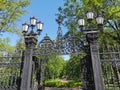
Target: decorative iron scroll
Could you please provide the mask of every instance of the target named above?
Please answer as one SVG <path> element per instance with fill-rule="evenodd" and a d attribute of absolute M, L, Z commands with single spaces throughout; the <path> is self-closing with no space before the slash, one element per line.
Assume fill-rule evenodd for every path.
<path fill-rule="evenodd" d="M 46 35 L 39 43 L 37 48 L 35 49 L 34 50 L 33 56 L 34 55 L 35 56 L 36 55 L 43 56 L 58 55 L 74 54 L 84 53 L 84 50 L 83 52 L 82 48 L 84 45 L 83 41 L 76 36 L 74 35 L 70 35 L 65 38 L 61 38 L 61 40 L 54 41 L 49 38 L 50 37 Z"/>
<path fill-rule="evenodd" d="M 56 45 L 56 49 L 59 55 L 73 54 L 75 54 L 84 53 L 82 48 L 84 45 L 83 41 L 76 36 L 72 34 L 68 35 L 67 37 L 63 38 L 62 38 L 61 42 L 57 42 Z"/>
<path fill-rule="evenodd" d="M 53 41 L 51 40 L 49 36 L 46 35 L 39 43 L 37 47 L 37 48 L 34 49 L 33 57 L 34 56 L 39 56 L 37 55 L 42 56 L 46 56 L 44 57 L 52 55 L 57 54 L 57 51 L 55 50 L 55 46 Z"/>

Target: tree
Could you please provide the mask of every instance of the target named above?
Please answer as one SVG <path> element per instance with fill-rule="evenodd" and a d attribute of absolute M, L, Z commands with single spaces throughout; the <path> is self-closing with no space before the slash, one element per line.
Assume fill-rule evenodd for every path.
<path fill-rule="evenodd" d="M 70 31 L 75 31 L 79 30 L 79 27 L 77 23 L 78 18 L 83 17 L 84 17 L 86 12 L 90 10 L 94 11 L 96 16 L 99 16 L 97 15 L 102 14 L 104 16 L 105 26 L 104 24 L 105 28 L 103 29 L 108 29 L 115 33 L 115 35 L 110 34 L 112 33 L 102 32 L 105 34 L 109 37 L 111 37 L 117 41 L 117 43 L 120 43 L 120 38 L 119 40 L 120 36 L 120 0 L 66 0 L 64 4 L 65 7 L 61 8 L 60 6 L 58 10 L 59 11 L 59 15 L 66 17 L 64 23 L 65 27 L 66 25 Z"/>
<path fill-rule="evenodd" d="M 17 54 L 22 55 L 22 54 L 25 49 L 24 37 L 21 37 L 17 42 L 15 49 L 16 49 Z"/>
<path fill-rule="evenodd" d="M 57 57 L 52 57 L 48 60 L 45 62 L 47 62 L 46 69 L 46 78 L 49 79 L 53 79 L 60 78 L 64 65 L 65 67 L 65 62 L 63 58 L 59 56 L 55 56 Z"/>
<path fill-rule="evenodd" d="M 29 4 L 29 0 L 0 0 L 0 31 L 5 32 L 12 32 L 13 33 L 18 32 L 18 29 L 16 27 L 16 21 L 19 20 L 19 16 L 20 17 L 25 13 L 25 9 Z"/>
<path fill-rule="evenodd" d="M 10 38 L 0 38 L 0 56 L 4 54 L 12 53 L 13 52 L 15 47 L 10 45 L 9 46 Z"/>
<path fill-rule="evenodd" d="M 81 59 L 85 56 L 83 55 L 79 55 L 77 56 L 71 56 L 70 60 L 68 61 L 67 61 L 65 69 L 66 71 L 65 75 L 66 75 L 68 79 L 77 80 L 81 80 Z"/>
<path fill-rule="evenodd" d="M 0 32 L 7 32 L 14 33 L 18 33 L 19 31 L 17 28 L 16 21 L 18 21 L 21 16 L 25 13 L 25 9 L 29 4 L 29 0 L 0 0 Z M 13 53 L 13 52 L 15 49 L 15 47 L 9 45 L 10 41 L 10 38 L 0 38 L 0 49 L 1 47 L 0 52 L 2 53 L 4 52 L 9 53 Z"/>

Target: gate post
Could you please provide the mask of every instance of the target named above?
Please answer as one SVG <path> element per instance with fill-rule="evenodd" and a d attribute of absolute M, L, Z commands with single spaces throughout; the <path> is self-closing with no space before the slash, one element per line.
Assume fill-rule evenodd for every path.
<path fill-rule="evenodd" d="M 33 54 L 33 50 L 37 43 L 37 41 L 36 36 L 41 34 L 43 23 L 41 21 L 37 22 L 37 19 L 35 17 L 31 17 L 33 18 L 30 18 L 30 24 L 24 23 L 23 25 L 22 23 L 23 32 L 22 32 L 25 37 L 25 41 L 26 47 L 25 54 L 23 69 L 21 79 L 22 77 L 21 81 L 21 85 L 20 90 L 32 90 L 32 69 L 33 71 L 32 66 L 33 60 L 32 62 Z M 34 29 L 35 27 L 38 29 L 34 31 Z M 29 28 L 31 28 L 31 29 L 29 32 Z"/>
<path fill-rule="evenodd" d="M 102 75 L 102 71 L 100 59 L 98 47 L 98 41 L 97 43 L 98 37 L 98 32 L 96 31 L 91 31 L 86 34 L 86 38 L 89 44 L 90 48 L 91 61 L 92 63 L 93 74 L 95 87 L 95 90 L 106 90 L 104 88 L 104 84 Z M 92 88 L 91 90 L 93 90 Z"/>
<path fill-rule="evenodd" d="M 31 87 L 32 89 L 31 79 L 32 81 L 31 77 L 32 73 L 32 59 L 33 55 L 32 57 L 33 53 L 33 50 L 36 45 L 37 41 L 37 39 L 33 36 L 25 36 L 25 42 L 26 46 L 25 55 L 23 68 L 22 75 L 21 79 L 22 77 L 21 81 L 22 79 L 21 84 L 20 90 L 32 90 Z"/>

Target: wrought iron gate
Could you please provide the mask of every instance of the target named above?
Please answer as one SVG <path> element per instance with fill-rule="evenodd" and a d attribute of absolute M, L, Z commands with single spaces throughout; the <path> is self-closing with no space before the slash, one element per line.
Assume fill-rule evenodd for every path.
<path fill-rule="evenodd" d="M 14 56 L 11 54 L 7 55 L 4 55 L 0 57 L 0 90 L 19 90 L 20 88 L 21 76 L 22 70 L 21 72 L 22 68 L 21 69 L 22 65 L 21 67 L 22 63 L 21 65 L 22 60 L 22 56 L 19 55 L 15 56 L 17 55 Z"/>
<path fill-rule="evenodd" d="M 84 50 L 82 49 L 84 45 L 83 41 L 77 37 L 73 35 L 69 35 L 69 36 L 65 38 L 61 38 L 61 39 L 60 43 L 59 41 L 55 42 L 52 40 L 50 38 L 47 34 L 39 43 L 37 47 L 37 48 L 34 49 L 33 52 L 34 50 L 33 54 L 33 58 L 34 64 L 36 68 L 34 69 L 33 78 L 32 77 L 33 81 L 33 87 L 36 88 L 37 86 L 38 90 L 45 90 L 40 88 L 44 88 L 44 83 L 43 83 L 45 79 L 45 71 L 46 59 L 50 58 L 51 56 L 54 57 L 52 56 L 63 55 L 68 55 L 66 54 L 74 55 L 72 54 L 77 55 L 82 54 L 82 55 L 84 54 L 85 56 Z M 35 70 L 36 69 L 38 70 Z"/>

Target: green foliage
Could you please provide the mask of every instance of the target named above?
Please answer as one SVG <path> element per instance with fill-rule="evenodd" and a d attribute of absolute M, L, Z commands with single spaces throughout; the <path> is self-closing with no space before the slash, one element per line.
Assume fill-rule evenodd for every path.
<path fill-rule="evenodd" d="M 104 24 L 105 29 L 104 27 L 104 29 L 114 30 L 115 34 L 116 35 L 113 35 L 110 33 L 105 32 L 105 34 L 107 33 L 109 38 L 109 35 L 114 41 L 114 39 L 118 42 L 116 43 L 120 43 L 120 38 L 119 40 L 120 36 L 120 0 L 66 0 L 64 4 L 64 7 L 63 8 L 61 7 L 58 9 L 59 13 L 58 15 L 62 15 L 62 16 L 66 17 L 63 22 L 65 26 L 67 26 L 70 32 L 72 31 L 76 31 L 75 32 L 79 30 L 79 27 L 77 23 L 78 18 L 81 18 L 82 17 L 86 19 L 85 16 L 87 15 L 85 15 L 87 11 L 93 11 L 95 13 L 95 17 L 96 17 L 100 14 L 102 14 L 104 18 L 105 23 Z M 94 23 L 94 27 L 97 27 L 96 24 L 97 23 Z M 85 24 L 87 24 L 86 21 Z"/>
<path fill-rule="evenodd" d="M 0 77 L 1 81 L 0 79 L 1 86 L 5 86 L 14 85 L 16 82 L 19 76 L 17 75 L 20 73 L 18 68 L 14 67 L 14 70 L 12 66 L 12 69 L 8 64 L 8 67 L 6 67 L 0 68 L 0 73 L 1 71 Z M 15 80 L 16 80 L 16 81 L 15 82 Z"/>
<path fill-rule="evenodd" d="M 45 86 L 49 87 L 53 87 L 64 88 L 79 88 L 77 87 L 81 88 L 82 87 L 82 83 L 81 82 L 73 81 L 66 82 L 62 82 L 58 79 L 54 80 L 49 80 L 45 81 Z"/>
<path fill-rule="evenodd" d="M 0 54 L 1 56 L 4 52 L 11 53 L 13 52 L 15 47 L 14 47 L 10 45 L 9 46 L 10 39 L 8 38 L 0 38 Z"/>
<path fill-rule="evenodd" d="M 0 0 L 0 32 L 3 31 L 1 32 L 15 33 L 19 34 L 20 33 L 17 27 L 16 22 L 17 21 L 18 21 L 21 16 L 26 13 L 25 9 L 29 4 L 30 1 L 28 0 Z M 9 45 L 10 41 L 10 38 L 0 38 L 0 54 L 1 56 L 4 52 L 7 53 L 13 53 L 14 50 L 15 52 L 15 47 Z M 20 46 L 18 46 L 22 48 L 24 47 Z"/>
<path fill-rule="evenodd" d="M 25 13 L 25 6 L 26 8 L 29 4 L 29 0 L 0 0 L 0 15 L 1 13 L 0 20 L 0 30 L 2 31 L 16 33 L 14 32 L 18 32 L 18 29 L 16 27 L 16 22 L 19 18 L 20 17 Z"/>
<path fill-rule="evenodd" d="M 81 60 L 79 59 L 81 59 L 85 56 L 80 55 L 78 56 L 72 56 L 69 61 L 68 60 L 65 68 L 66 72 L 65 76 L 66 75 L 68 80 L 71 79 L 71 80 L 75 80 L 80 81 L 81 79 Z"/>
<path fill-rule="evenodd" d="M 116 36 L 115 38 L 116 33 L 112 30 L 105 30 L 104 33 L 102 32 L 99 33 L 99 46 L 108 45 L 106 46 L 111 45 L 117 45 Z M 114 38 L 113 39 L 113 37 L 114 37 Z"/>
<path fill-rule="evenodd" d="M 23 53 L 21 52 L 25 50 L 25 48 L 24 37 L 21 37 L 17 42 L 15 49 L 17 50 L 17 52 L 19 55 Z"/>
<path fill-rule="evenodd" d="M 105 14 L 105 19 L 108 20 L 109 18 L 109 20 L 111 19 L 111 21 L 114 17 L 119 18 L 120 16 L 120 11 L 119 13 L 120 9 L 120 0 L 113 0 L 115 1 L 111 0 L 67 0 L 66 2 L 65 0 L 64 6 L 66 6 L 62 9 L 59 9 L 60 13 L 68 17 L 67 18 L 71 17 L 69 16 L 74 17 L 79 17 L 83 15 L 85 15 L 86 12 L 90 10 L 94 11 L 95 14 L 100 14 L 98 13 L 103 12 L 104 16 Z M 110 18 L 111 16 L 112 18 Z"/>
<path fill-rule="evenodd" d="M 63 58 L 58 56 L 54 57 L 52 57 L 47 60 L 46 71 L 46 75 L 47 79 L 52 79 L 59 78 L 62 72 L 63 68 L 65 64 L 65 62 Z"/>

